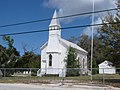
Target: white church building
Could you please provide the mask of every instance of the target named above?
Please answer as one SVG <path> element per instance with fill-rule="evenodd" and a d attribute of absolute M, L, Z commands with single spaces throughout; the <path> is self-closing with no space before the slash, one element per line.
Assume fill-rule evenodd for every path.
<path fill-rule="evenodd" d="M 66 69 L 66 64 L 65 59 L 67 56 L 67 52 L 68 54 L 69 47 L 72 47 L 76 49 L 77 53 L 77 57 L 78 57 L 80 61 L 79 60 L 81 68 L 85 69 L 82 73 L 83 75 L 86 71 L 87 73 L 87 51 L 86 51 L 77 45 L 62 38 L 61 37 L 61 28 L 57 14 L 57 13 L 55 10 L 53 17 L 49 26 L 49 34 L 48 41 L 40 48 L 41 50 L 41 68 L 42 69 L 38 70 L 37 75 L 40 76 L 47 74 L 52 74 L 61 76 L 61 75 L 63 72 L 62 73 L 62 69 Z M 64 71 L 64 74 L 65 74 L 66 71 Z"/>

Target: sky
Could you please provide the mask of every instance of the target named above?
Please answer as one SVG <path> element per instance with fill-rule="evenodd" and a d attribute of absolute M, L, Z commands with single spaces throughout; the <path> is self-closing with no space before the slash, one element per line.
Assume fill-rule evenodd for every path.
<path fill-rule="evenodd" d="M 54 14 L 55 8 L 57 11 L 59 16 L 63 16 L 81 13 L 92 11 L 92 8 L 93 0 L 0 0 L 0 26 L 8 24 L 24 22 L 29 21 L 39 20 L 41 19 L 52 18 L 53 12 Z M 11 36 L 14 40 L 14 47 L 19 51 L 22 56 L 23 53 L 23 46 L 26 45 L 28 51 L 34 50 L 35 53 L 40 54 L 40 48 L 48 39 L 48 32 L 43 32 L 39 33 L 36 33 L 20 35 Z M 48 29 L 48 27 L 50 23 L 50 21 L 43 21 L 45 22 L 40 22 L 22 25 L 16 26 L 4 27 L 0 28 L 0 35 L 2 34 L 18 32 L 32 31 L 37 30 Z M 88 15 L 74 17 L 62 19 L 60 19 L 60 22 L 62 27 L 66 27 L 78 25 L 82 25 L 91 24 L 92 22 L 92 14 Z M 62 30 L 62 38 L 66 39 L 70 39 L 73 36 L 78 37 L 84 34 L 91 35 L 91 28 L 89 27 L 87 28 L 81 28 L 65 30 Z M 116 6 L 115 4 L 116 0 L 95 0 L 95 10 L 99 10 L 115 8 Z M 107 14 L 105 13 L 97 13 L 99 14 L 95 14 L 94 23 L 101 23 L 101 18 L 102 18 Z M 0 44 L 3 44 L 1 45 L 6 46 L 6 44 L 2 39 L 2 37 L 0 37 Z"/>

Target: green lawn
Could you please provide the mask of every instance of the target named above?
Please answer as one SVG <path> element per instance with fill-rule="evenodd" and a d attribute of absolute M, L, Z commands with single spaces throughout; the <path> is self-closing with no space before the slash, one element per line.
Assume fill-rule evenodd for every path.
<path fill-rule="evenodd" d="M 59 83 L 61 82 L 63 78 L 62 77 L 54 76 L 45 76 L 41 77 L 33 76 L 12 76 L 10 77 L 0 77 L 0 83 Z M 105 83 L 106 84 L 114 85 L 120 86 L 120 75 L 116 74 L 117 75 L 104 75 L 96 74 L 98 75 L 93 75 L 93 79 L 92 83 L 98 84 L 102 84 L 104 79 Z M 64 83 L 87 83 L 91 82 L 90 77 L 90 76 L 74 76 L 69 77 L 65 77 L 64 79 Z"/>

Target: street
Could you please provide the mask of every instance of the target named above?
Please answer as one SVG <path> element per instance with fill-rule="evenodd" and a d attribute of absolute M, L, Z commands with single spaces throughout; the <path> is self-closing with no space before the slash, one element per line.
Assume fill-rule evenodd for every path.
<path fill-rule="evenodd" d="M 59 87 L 51 86 L 47 86 L 43 85 L 45 86 L 38 85 L 24 84 L 2 84 L 1 82 L 0 86 L 0 90 L 81 90 L 78 88 L 69 88 L 65 87 L 67 88 L 63 87 Z"/>
<path fill-rule="evenodd" d="M 64 85 L 62 86 L 57 84 L 51 85 L 53 84 L 49 85 L 45 84 L 44 85 L 40 85 L 26 84 L 14 84 L 0 83 L 0 90 L 119 90 L 119 88 L 107 87 L 92 86 L 84 85 L 73 86 L 71 85 Z"/>

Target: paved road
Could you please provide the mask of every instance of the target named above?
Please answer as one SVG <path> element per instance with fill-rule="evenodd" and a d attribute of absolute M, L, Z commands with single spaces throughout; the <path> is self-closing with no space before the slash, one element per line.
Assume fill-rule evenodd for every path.
<path fill-rule="evenodd" d="M 38 85 L 24 84 L 0 84 L 0 90 L 81 90 L 79 88 L 75 88 L 63 87 L 57 86 L 59 87 L 52 86 Z"/>
<path fill-rule="evenodd" d="M 91 86 L 78 86 L 80 87 L 76 86 L 78 87 L 74 86 L 66 86 L 52 85 L 38 85 L 24 84 L 8 84 L 0 83 L 0 90 L 120 90 L 120 89 L 116 89 L 105 87 Z"/>

